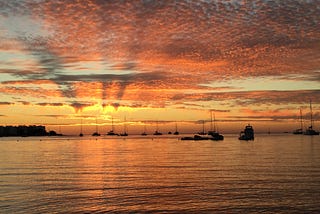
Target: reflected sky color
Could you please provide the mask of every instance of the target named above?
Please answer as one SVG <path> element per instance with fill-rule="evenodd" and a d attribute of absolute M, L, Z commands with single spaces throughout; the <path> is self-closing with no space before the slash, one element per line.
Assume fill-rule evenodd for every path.
<path fill-rule="evenodd" d="M 133 130 L 158 121 L 163 125 L 175 127 L 175 121 L 184 121 L 183 127 L 197 126 L 197 121 L 210 119 L 209 111 L 213 109 L 222 129 L 227 131 L 231 126 L 229 122 L 252 123 L 263 120 L 273 127 L 296 127 L 300 107 L 304 110 L 304 117 L 309 118 L 308 102 L 312 99 L 316 121 L 320 119 L 320 25 L 320 10 L 319 1 L 315 0 L 272 1 L 268 0 L 238 1 L 201 0 L 163 1 L 148 0 L 134 1 L 113 1 L 91 0 L 78 1 L 20 0 L 0 0 L 0 118 L 3 124 L 43 124 L 54 127 L 63 125 L 70 134 L 79 124 L 81 117 L 88 128 L 94 125 L 97 117 L 101 126 L 105 129 L 109 126 L 112 116 L 116 124 L 122 125 L 125 115 Z"/>

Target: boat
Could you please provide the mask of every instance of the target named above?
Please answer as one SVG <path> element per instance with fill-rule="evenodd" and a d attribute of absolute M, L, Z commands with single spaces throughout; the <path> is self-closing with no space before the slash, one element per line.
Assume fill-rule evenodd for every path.
<path fill-rule="evenodd" d="M 309 126 L 307 130 L 306 128 L 306 131 L 302 134 L 307 135 L 319 135 L 319 132 L 314 130 L 313 129 L 311 125 L 310 128 Z"/>
<path fill-rule="evenodd" d="M 158 131 L 158 121 L 156 125 L 156 130 L 153 135 L 162 135 L 162 133 Z"/>
<path fill-rule="evenodd" d="M 313 122 L 314 124 L 313 120 L 312 105 L 311 99 L 310 101 L 310 125 L 303 134 L 306 135 L 319 135 L 319 132 L 314 130 L 313 127 Z"/>
<path fill-rule="evenodd" d="M 144 125 L 144 132 L 141 133 L 142 136 L 147 136 L 146 129 L 146 125 Z"/>
<path fill-rule="evenodd" d="M 112 123 L 111 128 L 112 128 L 109 132 L 108 131 L 106 135 L 109 136 L 120 136 L 118 134 L 114 132 L 113 118 L 112 116 Z"/>
<path fill-rule="evenodd" d="M 82 118 L 81 120 L 81 127 L 79 137 L 83 137 L 82 128 Z"/>
<path fill-rule="evenodd" d="M 91 135 L 94 136 L 100 136 L 100 133 L 96 132 L 95 132 Z"/>
<path fill-rule="evenodd" d="M 254 132 L 253 127 L 249 124 L 245 127 L 244 131 L 241 131 L 240 133 L 239 140 L 246 140 L 246 141 L 250 140 L 254 140 Z"/>
<path fill-rule="evenodd" d="M 156 130 L 153 135 L 162 135 L 162 133 L 157 131 L 158 130 Z"/>
<path fill-rule="evenodd" d="M 220 134 L 217 132 L 210 132 L 212 131 L 208 132 L 208 135 L 212 136 L 212 139 L 211 140 L 219 141 L 220 140 L 224 140 L 224 136 Z"/>
<path fill-rule="evenodd" d="M 214 119 L 213 121 L 212 114 L 212 110 L 211 113 L 211 129 L 212 130 L 208 131 L 208 135 L 212 136 L 212 139 L 211 140 L 219 141 L 220 140 L 224 140 L 224 136 L 220 134 L 218 134 L 220 133 L 216 131 L 215 119 L 215 115 L 214 114 Z"/>
<path fill-rule="evenodd" d="M 128 136 L 126 122 L 126 118 L 125 116 L 124 121 L 123 133 L 120 134 L 120 136 Z"/>
<path fill-rule="evenodd" d="M 172 134 L 175 135 L 179 135 L 179 133 L 177 129 L 177 122 L 176 125 L 176 129 L 174 133 Z"/>
<path fill-rule="evenodd" d="M 205 131 L 205 120 L 202 120 L 202 131 L 197 133 L 199 134 L 197 135 L 207 135 L 207 133 Z"/>
<path fill-rule="evenodd" d="M 204 140 L 211 140 L 211 137 L 209 135 L 205 136 L 198 135 L 194 135 L 194 139 L 195 141 Z"/>
<path fill-rule="evenodd" d="M 303 134 L 303 130 L 302 115 L 302 111 L 300 108 L 300 128 L 293 131 L 293 134 L 299 135 Z"/>
<path fill-rule="evenodd" d="M 214 116 L 214 121 L 213 123 L 212 114 L 212 110 L 211 112 L 211 131 L 208 131 L 208 133 L 205 133 L 204 128 L 204 119 L 203 122 L 203 128 L 202 132 L 200 132 L 192 137 L 182 137 L 181 140 L 192 140 L 196 141 L 205 140 L 211 140 L 215 141 L 224 140 L 224 136 L 220 134 L 216 131 L 215 118 Z"/>
<path fill-rule="evenodd" d="M 120 136 L 112 130 L 109 131 L 109 133 L 108 131 L 106 135 L 111 136 Z"/>
<path fill-rule="evenodd" d="M 210 140 L 211 138 L 211 137 L 207 135 L 208 136 L 199 135 L 197 134 L 192 137 L 187 137 L 189 136 L 185 137 L 183 137 L 180 139 L 184 141 L 185 140 L 187 140 L 199 141 L 202 140 Z"/>
<path fill-rule="evenodd" d="M 199 135 L 197 134 L 192 137 L 186 136 L 187 137 L 183 137 L 180 139 L 184 141 L 187 140 L 199 141 L 206 140 L 217 140 L 211 135 Z"/>
<path fill-rule="evenodd" d="M 96 131 L 91 135 L 94 136 L 100 136 L 100 132 L 99 134 L 98 130 L 97 117 L 96 120 Z"/>
<path fill-rule="evenodd" d="M 186 136 L 187 137 L 182 137 L 181 140 L 194 140 L 194 137 L 190 137 Z"/>

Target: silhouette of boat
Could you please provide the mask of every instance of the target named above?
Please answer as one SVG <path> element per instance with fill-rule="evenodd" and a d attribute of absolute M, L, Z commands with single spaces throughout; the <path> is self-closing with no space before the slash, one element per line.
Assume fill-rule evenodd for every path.
<path fill-rule="evenodd" d="M 300 135 L 303 134 L 303 130 L 302 115 L 302 111 L 300 108 L 300 128 L 293 131 L 293 134 L 299 135 L 300 133 Z"/>
<path fill-rule="evenodd" d="M 111 136 L 120 136 L 118 134 L 114 132 L 113 118 L 112 116 L 112 124 L 111 128 L 112 128 L 109 132 L 108 131 L 106 135 Z"/>
<path fill-rule="evenodd" d="M 162 135 L 162 133 L 158 131 L 158 122 L 157 120 L 156 129 L 156 130 L 153 135 Z"/>
<path fill-rule="evenodd" d="M 307 130 L 306 128 L 306 132 L 305 130 L 304 135 L 319 135 L 319 132 L 314 130 L 313 129 L 311 125 L 310 128 L 309 126 Z"/>
<path fill-rule="evenodd" d="M 174 133 L 172 134 L 175 135 L 179 135 L 179 133 L 177 129 L 177 122 L 176 124 L 176 128 Z"/>
<path fill-rule="evenodd" d="M 216 131 L 215 119 L 215 115 L 214 114 L 214 119 L 213 121 L 212 114 L 212 110 L 211 113 L 211 131 L 208 131 L 208 135 L 212 136 L 212 139 L 210 140 L 214 140 L 218 141 L 220 140 L 224 140 L 224 136 L 220 134 Z"/>
<path fill-rule="evenodd" d="M 108 131 L 106 135 L 111 136 L 118 136 L 118 134 L 117 134 L 112 130 L 109 131 L 109 133 Z"/>
<path fill-rule="evenodd" d="M 202 131 L 197 133 L 199 134 L 197 135 L 207 135 L 207 133 L 205 131 L 205 122 L 206 121 L 202 120 Z"/>
<path fill-rule="evenodd" d="M 120 133 L 120 136 L 128 136 L 126 122 L 126 118 L 125 116 L 124 121 L 123 133 Z"/>
<path fill-rule="evenodd" d="M 181 140 L 194 140 L 194 137 L 182 137 Z"/>
<path fill-rule="evenodd" d="M 95 132 L 91 135 L 94 136 L 100 136 L 100 133 L 96 132 Z"/>
<path fill-rule="evenodd" d="M 81 121 L 81 127 L 79 136 L 82 137 L 83 137 L 82 128 L 82 118 Z"/>
<path fill-rule="evenodd" d="M 254 132 L 253 127 L 249 124 L 245 127 L 244 131 L 241 131 L 240 133 L 239 140 L 254 140 Z"/>
<path fill-rule="evenodd" d="M 313 119 L 312 106 L 311 99 L 310 102 L 310 125 L 303 134 L 306 135 L 319 135 L 319 132 L 314 130 L 313 127 Z"/>
<path fill-rule="evenodd" d="M 188 137 L 183 137 L 180 139 L 184 141 L 185 140 L 201 141 L 204 140 L 216 140 L 210 135 L 199 135 L 197 134 L 192 137 L 186 136 Z"/>
<path fill-rule="evenodd" d="M 157 131 L 158 130 L 156 130 L 153 135 L 162 135 L 162 133 Z"/>
<path fill-rule="evenodd" d="M 209 131 L 208 134 L 208 135 L 212 136 L 212 139 L 210 140 L 217 140 L 215 141 L 224 140 L 224 136 L 218 133 L 219 132 L 212 131 L 214 132 Z"/>
<path fill-rule="evenodd" d="M 96 120 L 96 131 L 91 135 L 94 136 L 100 136 L 100 132 L 99 134 L 98 129 L 97 117 Z"/>
<path fill-rule="evenodd" d="M 200 132 L 192 137 L 182 137 L 181 140 L 192 140 L 196 141 L 207 140 L 213 140 L 215 141 L 224 140 L 224 136 L 220 134 L 216 131 L 215 120 L 214 121 L 214 125 L 213 127 L 212 114 L 212 110 L 211 113 L 211 131 L 208 131 L 208 133 L 205 133 L 204 128 L 204 120 L 203 123 L 203 128 L 202 132 Z"/>
<path fill-rule="evenodd" d="M 144 125 L 144 132 L 141 133 L 142 136 L 146 136 L 147 135 L 146 130 L 146 125 Z"/>

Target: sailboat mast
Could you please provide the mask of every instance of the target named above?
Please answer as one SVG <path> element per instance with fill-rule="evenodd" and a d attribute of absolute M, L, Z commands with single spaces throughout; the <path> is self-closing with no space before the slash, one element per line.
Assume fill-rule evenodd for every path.
<path fill-rule="evenodd" d="M 209 112 L 211 113 L 211 117 L 210 130 L 213 130 L 213 123 L 212 110 Z"/>
<path fill-rule="evenodd" d="M 202 132 L 204 135 L 205 131 L 204 133 L 205 127 L 204 129 L 205 125 L 205 120 L 201 121 L 203 122 Z"/>
<path fill-rule="evenodd" d="M 156 130 L 158 133 L 158 120 L 156 123 Z"/>
<path fill-rule="evenodd" d="M 302 111 L 300 107 L 300 125 L 301 131 L 303 129 L 302 116 Z"/>
<path fill-rule="evenodd" d="M 80 133 L 82 133 L 82 118 L 81 121 L 81 128 Z"/>
<path fill-rule="evenodd" d="M 112 118 L 112 131 L 114 131 L 114 130 L 113 117 Z"/>
<path fill-rule="evenodd" d="M 98 133 L 98 129 L 97 118 L 96 119 L 96 133 Z"/>
<path fill-rule="evenodd" d="M 310 101 L 310 115 L 311 125 L 311 129 L 313 126 L 313 119 L 312 106 L 311 99 Z"/>
<path fill-rule="evenodd" d="M 214 131 L 216 132 L 216 128 L 215 117 L 215 113 L 214 115 L 214 119 L 213 123 L 214 127 Z"/>

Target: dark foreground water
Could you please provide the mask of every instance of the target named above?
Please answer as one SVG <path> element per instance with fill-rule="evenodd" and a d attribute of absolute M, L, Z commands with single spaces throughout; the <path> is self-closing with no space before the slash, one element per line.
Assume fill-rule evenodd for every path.
<path fill-rule="evenodd" d="M 81 138 L 0 138 L 0 213 L 103 213 L 107 212 L 134 213 L 152 212 L 161 213 L 267 213 L 303 213 L 320 212 L 320 136 L 266 135 L 257 136 L 255 142 L 239 142 L 236 136 L 229 135 L 222 142 L 202 141 L 181 141 L 176 138 L 140 138 L 114 139 L 85 137 Z"/>

